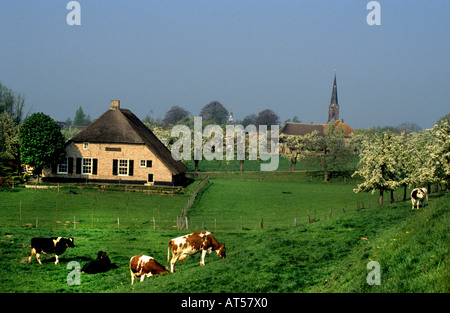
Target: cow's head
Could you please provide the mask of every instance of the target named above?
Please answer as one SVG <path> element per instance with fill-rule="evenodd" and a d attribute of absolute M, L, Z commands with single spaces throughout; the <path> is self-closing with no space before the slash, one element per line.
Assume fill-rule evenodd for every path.
<path fill-rule="evenodd" d="M 422 199 L 424 198 L 424 194 L 422 190 L 420 189 L 418 189 L 417 194 L 417 198 Z"/>
<path fill-rule="evenodd" d="M 71 237 L 65 240 L 66 244 L 66 247 L 75 247 L 74 243 L 74 239 L 75 238 Z"/>
<path fill-rule="evenodd" d="M 219 255 L 222 259 L 226 258 L 226 251 L 225 244 L 223 244 L 223 246 L 222 244 L 218 250 L 216 250 L 217 255 Z"/>
<path fill-rule="evenodd" d="M 108 258 L 108 256 L 106 252 L 100 251 L 99 250 L 97 257 L 98 260 L 106 258 Z"/>

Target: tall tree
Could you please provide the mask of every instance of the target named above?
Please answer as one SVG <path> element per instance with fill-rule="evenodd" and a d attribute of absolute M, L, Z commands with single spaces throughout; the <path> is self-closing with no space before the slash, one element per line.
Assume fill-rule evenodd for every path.
<path fill-rule="evenodd" d="M 225 108 L 221 103 L 217 101 L 213 101 L 203 107 L 200 113 L 200 115 L 203 119 L 203 125 L 211 124 L 220 125 L 226 124 L 229 114 L 227 110 Z"/>
<path fill-rule="evenodd" d="M 18 134 L 19 126 L 7 112 L 2 112 L 4 113 L 0 113 L 0 176 L 4 177 L 7 176 L 16 175 L 20 174 L 20 153 L 19 138 Z"/>
<path fill-rule="evenodd" d="M 296 163 L 305 158 L 317 156 L 316 145 L 319 136 L 317 131 L 313 131 L 313 132 L 302 136 L 298 135 L 290 135 L 282 134 L 280 137 L 281 145 L 282 153 L 281 151 L 282 156 L 286 158 L 290 163 L 290 169 L 295 172 Z"/>
<path fill-rule="evenodd" d="M 431 176 L 432 176 L 435 183 L 442 183 L 446 185 L 446 191 L 448 192 L 450 188 L 450 126 L 449 122 L 444 120 L 433 127 L 430 131 L 431 135 L 434 140 L 428 146 L 429 154 L 430 156 L 427 164 L 431 172 Z"/>
<path fill-rule="evenodd" d="M 187 117 L 189 117 L 190 113 L 186 110 L 178 106 L 173 106 L 168 110 L 170 111 L 167 111 L 163 120 L 163 122 L 166 127 L 171 124 L 175 124 L 181 120 Z"/>
<path fill-rule="evenodd" d="M 53 165 L 59 163 L 63 158 L 65 153 L 64 149 L 65 141 L 60 128 L 52 118 L 42 113 L 34 113 L 25 120 L 19 129 L 19 138 L 21 159 L 22 163 L 35 167 L 35 172 L 39 174 L 45 165 Z"/>
<path fill-rule="evenodd" d="M 259 113 L 255 119 L 255 125 L 257 126 L 262 125 L 266 125 L 269 129 L 271 125 L 278 125 L 279 123 L 279 116 L 269 109 L 267 109 L 260 112 Z"/>
<path fill-rule="evenodd" d="M 360 175 L 364 179 L 364 183 L 358 184 L 354 192 L 358 193 L 362 191 L 366 192 L 370 191 L 373 193 L 377 190 L 379 190 L 379 205 L 383 205 L 383 197 L 384 191 L 396 190 L 400 184 L 397 180 L 395 167 L 396 163 L 395 155 L 391 143 L 393 135 L 389 130 L 381 134 L 375 134 L 374 138 L 370 141 L 366 141 L 360 155 L 360 168 L 352 176 Z"/>
<path fill-rule="evenodd" d="M 19 94 L 14 93 L 13 91 L 0 83 L 0 113 L 5 112 L 9 114 L 13 119 L 15 123 L 20 123 L 22 120 L 24 112 L 24 106 L 25 99 L 23 95 L 19 93 Z"/>
<path fill-rule="evenodd" d="M 85 114 L 81 106 L 80 106 L 78 110 L 76 111 L 75 116 L 73 121 L 73 125 L 76 126 L 88 126 L 91 122 L 91 120 L 90 116 Z"/>

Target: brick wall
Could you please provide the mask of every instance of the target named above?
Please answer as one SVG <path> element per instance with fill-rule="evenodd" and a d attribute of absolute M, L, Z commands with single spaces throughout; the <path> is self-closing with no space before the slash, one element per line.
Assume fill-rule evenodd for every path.
<path fill-rule="evenodd" d="M 153 174 L 153 181 L 171 183 L 172 181 L 172 172 L 144 145 L 121 144 L 89 143 L 89 147 L 85 147 L 83 143 L 77 143 L 71 142 L 66 148 L 66 156 L 72 158 L 73 166 L 73 173 L 63 174 L 56 174 L 56 166 L 52 171 L 49 169 L 43 173 L 46 177 L 71 178 L 77 179 L 82 178 L 92 180 L 106 180 L 137 181 L 147 182 L 148 178 L 148 174 Z M 76 161 L 81 158 L 92 158 L 98 160 L 95 161 L 96 173 L 89 175 L 77 173 L 77 165 L 80 166 L 80 161 Z M 125 171 L 129 174 L 124 176 L 119 173 L 118 163 L 121 159 L 126 160 L 133 160 L 132 177 L 129 168 Z M 151 167 L 147 167 L 147 161 L 145 167 L 141 167 L 141 160 L 151 161 Z M 116 160 L 116 169 L 113 168 L 114 160 Z M 131 161 L 128 161 L 128 165 L 130 165 Z"/>

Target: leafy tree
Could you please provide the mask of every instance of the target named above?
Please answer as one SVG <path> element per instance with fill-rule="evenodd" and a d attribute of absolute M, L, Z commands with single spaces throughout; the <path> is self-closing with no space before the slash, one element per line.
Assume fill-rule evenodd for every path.
<path fill-rule="evenodd" d="M 220 125 L 226 124 L 229 114 L 227 110 L 225 108 L 221 103 L 217 101 L 213 101 L 203 107 L 200 113 L 200 115 L 203 119 L 203 125 L 211 124 Z"/>
<path fill-rule="evenodd" d="M 302 159 L 309 157 L 316 157 L 315 148 L 315 144 L 318 139 L 318 135 L 317 131 L 313 131 L 312 133 L 301 136 L 299 135 L 290 135 L 282 134 L 280 137 L 281 146 L 282 150 L 281 155 L 290 161 L 290 169 L 295 172 L 296 163 Z"/>
<path fill-rule="evenodd" d="M 244 117 L 244 118 L 241 122 L 240 124 L 244 126 L 245 127 L 249 125 L 253 125 L 255 122 L 256 116 L 257 118 L 256 114 L 251 114 Z"/>
<path fill-rule="evenodd" d="M 73 126 L 87 126 L 91 123 L 91 119 L 90 116 L 85 114 L 81 106 L 80 106 L 78 110 L 76 111 L 75 116 L 73 122 Z"/>
<path fill-rule="evenodd" d="M 441 117 L 437 122 L 437 124 L 440 124 L 442 122 L 448 121 L 446 122 L 450 123 L 450 113 L 448 114 L 447 114 Z"/>
<path fill-rule="evenodd" d="M 446 190 L 448 193 L 450 186 L 450 125 L 448 121 L 443 121 L 433 127 L 430 131 L 431 135 L 434 140 L 428 145 L 429 157 L 427 164 L 430 171 L 431 176 L 436 183 L 442 183 L 446 184 Z"/>
<path fill-rule="evenodd" d="M 397 189 L 400 184 L 397 180 L 396 174 L 397 174 L 395 166 L 396 164 L 395 153 L 391 143 L 393 136 L 393 132 L 387 131 L 381 134 L 375 134 L 373 140 L 366 141 L 360 155 L 360 169 L 356 171 L 352 176 L 360 175 L 364 179 L 364 183 L 358 184 L 354 192 L 358 193 L 362 191 L 366 192 L 370 191 L 373 193 L 378 189 L 380 194 L 379 199 L 379 205 L 383 205 L 383 197 L 384 191 Z"/>
<path fill-rule="evenodd" d="M 14 174 L 20 174 L 20 158 L 19 135 L 18 137 L 19 129 L 18 124 L 14 122 L 13 117 L 6 112 L 0 113 L 0 176 L 10 176 Z"/>
<path fill-rule="evenodd" d="M 16 94 L 10 89 L 0 83 L 0 113 L 5 112 L 9 114 L 13 119 L 15 123 L 20 123 L 23 117 L 24 103 L 25 99 L 22 94 Z"/>
<path fill-rule="evenodd" d="M 63 158 L 65 153 L 64 148 L 65 142 L 62 134 L 60 128 L 52 118 L 42 113 L 34 113 L 26 119 L 19 129 L 20 154 L 22 163 L 35 167 L 35 172 L 40 173 L 45 165 L 51 165 L 59 163 Z"/>
<path fill-rule="evenodd" d="M 422 130 L 422 129 L 417 123 L 411 122 L 404 122 L 402 123 L 396 127 L 396 129 L 397 133 L 408 132 L 418 132 Z"/>
<path fill-rule="evenodd" d="M 169 111 L 165 114 L 165 116 L 163 120 L 164 125 L 167 126 L 171 124 L 173 125 L 189 116 L 190 114 L 189 112 L 182 108 L 178 106 L 172 106 Z"/>
<path fill-rule="evenodd" d="M 268 109 L 261 111 L 255 119 L 255 125 L 257 126 L 262 125 L 266 125 L 269 129 L 271 125 L 278 125 L 279 123 L 279 116 L 269 109 Z"/>
<path fill-rule="evenodd" d="M 353 153 L 348 145 L 345 141 L 344 134 L 344 129 L 335 126 L 331 123 L 326 126 L 326 128 L 324 136 L 317 135 L 312 138 L 311 137 L 313 149 L 311 150 L 316 151 L 315 157 L 321 159 L 320 165 L 324 168 L 324 181 L 329 182 L 329 173 L 333 170 L 343 170 L 347 168 L 348 162 L 353 155 Z"/>

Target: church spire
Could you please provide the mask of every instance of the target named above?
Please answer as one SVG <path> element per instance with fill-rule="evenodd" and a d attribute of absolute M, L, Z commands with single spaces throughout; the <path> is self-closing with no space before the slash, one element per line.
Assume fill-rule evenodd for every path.
<path fill-rule="evenodd" d="M 329 109 L 328 119 L 328 123 L 333 122 L 339 119 L 339 109 L 337 93 L 336 75 L 336 71 L 335 69 L 335 73 L 333 86 L 330 104 Z"/>

